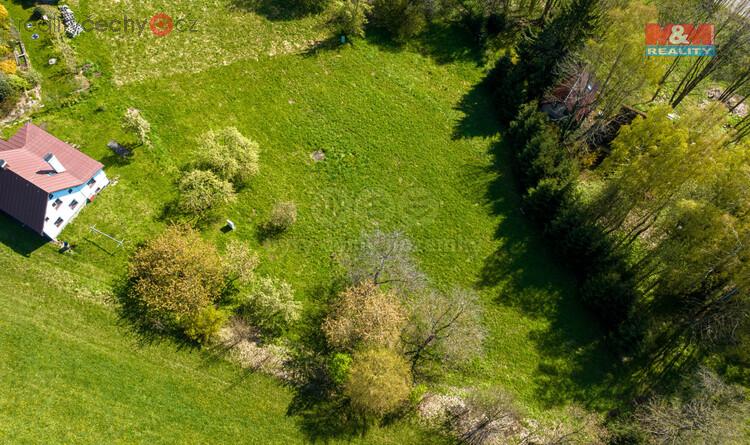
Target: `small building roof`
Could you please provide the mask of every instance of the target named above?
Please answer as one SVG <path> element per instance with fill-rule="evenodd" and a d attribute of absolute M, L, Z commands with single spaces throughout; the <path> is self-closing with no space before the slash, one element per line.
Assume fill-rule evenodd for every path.
<path fill-rule="evenodd" d="M 12 137 L 7 141 L 0 140 L 0 159 L 7 162 L 7 169 L 15 173 L 30 183 L 50 194 L 51 193 L 80 185 L 85 183 L 103 168 L 103 164 L 92 159 L 83 153 L 53 136 L 34 124 L 29 123 L 24 126 Z M 53 155 L 65 169 L 61 172 L 56 172 L 54 167 L 43 159 L 49 154 Z"/>

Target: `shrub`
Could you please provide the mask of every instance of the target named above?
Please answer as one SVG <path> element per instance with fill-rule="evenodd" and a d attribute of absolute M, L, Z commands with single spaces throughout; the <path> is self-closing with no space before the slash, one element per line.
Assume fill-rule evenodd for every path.
<path fill-rule="evenodd" d="M 0 20 L 4 25 L 6 21 L 7 22 L 10 16 L 8 10 L 2 5 L 0 5 Z"/>
<path fill-rule="evenodd" d="M 410 393 L 411 379 L 408 363 L 399 355 L 389 349 L 377 349 L 356 353 L 353 357 L 349 376 L 344 387 L 344 394 L 350 398 L 353 409 L 363 415 L 380 418 L 396 409 L 408 399 Z"/>
<path fill-rule="evenodd" d="M 42 76 L 36 69 L 30 68 L 25 71 L 21 71 L 18 75 L 27 82 L 30 88 L 33 88 L 41 83 L 42 83 Z"/>
<path fill-rule="evenodd" d="M 10 75 L 14 75 L 17 71 L 17 65 L 14 59 L 6 59 L 1 61 L 0 62 L 0 71 L 3 71 L 2 72 Z"/>
<path fill-rule="evenodd" d="M 150 320 L 163 324 L 171 325 L 196 316 L 220 297 L 225 284 L 225 275 L 221 260 L 213 244 L 203 240 L 195 230 L 185 226 L 170 226 L 161 234 L 137 250 L 129 264 L 130 296 Z"/>
<path fill-rule="evenodd" d="M 205 346 L 211 344 L 228 318 L 227 314 L 211 305 L 209 305 L 193 316 L 185 319 L 182 323 L 183 329 L 187 337 Z"/>
<path fill-rule="evenodd" d="M 201 215 L 217 207 L 233 202 L 236 198 L 232 184 L 222 180 L 213 173 L 209 171 L 194 170 L 189 172 L 180 179 L 178 186 L 180 197 L 178 204 L 178 209 L 184 213 L 196 215 Z"/>
<path fill-rule="evenodd" d="M 335 353 L 331 358 L 328 365 L 328 369 L 329 375 L 334 384 L 339 386 L 344 385 L 348 378 L 351 366 L 352 358 L 349 354 L 343 353 Z"/>
<path fill-rule="evenodd" d="M 339 35 L 343 35 L 353 37 L 364 37 L 364 28 L 367 23 L 367 15 L 371 9 L 370 3 L 366 1 L 356 0 L 336 0 L 332 9 L 332 13 L 328 23 L 333 33 Z"/>
<path fill-rule="evenodd" d="M 295 202 L 278 202 L 272 210 L 270 218 L 267 224 L 267 229 L 272 232 L 276 233 L 288 230 L 297 220 L 297 210 Z"/>
<path fill-rule="evenodd" d="M 415 2 L 412 0 L 374 0 L 372 3 L 372 18 L 373 23 L 388 30 L 394 37 L 397 40 L 403 41 L 420 33 L 424 28 L 426 24 L 425 11 L 425 6 L 420 2 Z"/>
<path fill-rule="evenodd" d="M 544 226 L 552 219 L 554 219 L 560 209 L 565 203 L 570 192 L 569 184 L 563 184 L 560 180 L 553 178 L 544 178 L 534 187 L 528 189 L 523 201 L 523 207 L 532 219 Z"/>
<path fill-rule="evenodd" d="M 283 334 L 291 324 L 299 320 L 301 313 L 301 304 L 294 299 L 293 291 L 291 285 L 281 280 L 277 280 L 267 277 L 263 277 L 254 286 L 241 310 L 246 313 L 252 323 L 267 336 L 274 337 Z"/>
<path fill-rule="evenodd" d="M 13 85 L 8 76 L 4 74 L 0 74 L 0 101 L 4 102 L 9 99 L 17 97 L 17 90 L 14 89 Z"/>
<path fill-rule="evenodd" d="M 377 287 L 372 281 L 367 281 L 343 291 L 321 327 L 330 345 L 338 349 L 351 351 L 359 346 L 372 347 L 395 347 L 399 342 L 401 331 L 406 321 L 406 313 L 394 294 Z"/>
<path fill-rule="evenodd" d="M 254 141 L 244 136 L 235 127 L 231 127 L 216 131 L 210 131 L 204 135 L 204 141 L 202 146 L 200 163 L 203 168 L 210 170 L 223 179 L 232 182 L 238 187 L 245 185 L 249 180 L 259 172 L 259 145 Z"/>
<path fill-rule="evenodd" d="M 138 109 L 128 107 L 123 118 L 122 125 L 124 130 L 134 134 L 137 137 L 140 144 L 150 144 L 150 134 L 151 128 L 150 123 L 146 120 Z"/>

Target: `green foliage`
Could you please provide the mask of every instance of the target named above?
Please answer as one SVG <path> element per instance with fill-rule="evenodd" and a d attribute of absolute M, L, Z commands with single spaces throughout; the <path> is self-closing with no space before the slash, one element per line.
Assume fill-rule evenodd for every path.
<path fill-rule="evenodd" d="M 426 25 L 425 6 L 422 1 L 406 0 L 374 0 L 372 3 L 372 20 L 373 24 L 387 29 L 396 40 L 400 41 L 404 41 L 420 33 Z"/>
<path fill-rule="evenodd" d="M 0 73 L 0 102 L 5 103 L 15 102 L 18 96 L 18 90 L 14 86 L 13 82 L 9 78 L 9 76 L 3 73 Z"/>
<path fill-rule="evenodd" d="M 286 332 L 290 326 L 300 318 L 302 305 L 294 299 L 294 293 L 291 285 L 284 281 L 264 276 L 255 283 L 241 308 L 242 312 L 247 315 L 252 324 L 260 330 L 265 336 L 276 337 Z"/>
<path fill-rule="evenodd" d="M 220 258 L 214 245 L 202 239 L 197 231 L 185 226 L 170 226 L 161 234 L 148 242 L 136 251 L 129 264 L 129 296 L 142 310 L 145 322 L 157 325 L 173 325 L 194 317 L 219 298 L 225 285 L 225 272 Z"/>
<path fill-rule="evenodd" d="M 488 75 L 489 86 L 492 90 L 493 100 L 498 116 L 501 122 L 506 123 L 511 121 L 517 116 L 520 107 L 525 101 L 525 91 L 523 87 L 523 79 L 518 68 L 513 62 L 510 55 L 506 54 L 499 58 L 495 65 Z"/>
<path fill-rule="evenodd" d="M 212 171 L 222 179 L 231 182 L 239 188 L 247 184 L 251 178 L 259 173 L 259 145 L 254 141 L 244 136 L 235 127 L 229 127 L 218 131 L 211 131 L 202 136 L 202 145 L 200 149 L 201 157 L 199 163 L 202 168 Z"/>
<path fill-rule="evenodd" d="M 408 362 L 390 349 L 376 349 L 359 352 L 354 354 L 349 375 L 344 388 L 344 394 L 350 398 L 353 409 L 361 414 L 369 417 L 380 418 L 400 407 L 408 398 L 411 390 L 411 379 Z"/>
<path fill-rule="evenodd" d="M 230 203 L 234 202 L 236 198 L 232 184 L 219 178 L 212 171 L 193 170 L 184 175 L 178 182 L 179 200 L 177 206 L 180 211 L 187 214 L 198 215 L 204 215 L 209 211 Z"/>
<path fill-rule="evenodd" d="M 334 34 L 352 37 L 364 37 L 364 28 L 367 23 L 367 17 L 372 8 L 370 2 L 363 0 L 335 0 L 331 11 L 331 15 L 328 21 L 329 26 Z"/>
<path fill-rule="evenodd" d="M 340 386 L 345 384 L 349 376 L 352 360 L 352 356 L 346 353 L 337 352 L 333 355 L 329 361 L 328 368 L 328 372 L 331 379 L 335 385 Z"/>
<path fill-rule="evenodd" d="M 181 324 L 186 336 L 204 346 L 210 345 L 228 318 L 228 314 L 210 304 L 193 316 L 183 320 Z"/>

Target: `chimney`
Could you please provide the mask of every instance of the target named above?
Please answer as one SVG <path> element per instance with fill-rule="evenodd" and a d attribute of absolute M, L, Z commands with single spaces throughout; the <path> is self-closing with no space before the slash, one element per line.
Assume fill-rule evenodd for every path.
<path fill-rule="evenodd" d="M 44 161 L 48 163 L 53 170 L 57 173 L 62 173 L 66 171 L 64 167 L 60 162 L 52 153 L 49 153 L 44 156 Z"/>

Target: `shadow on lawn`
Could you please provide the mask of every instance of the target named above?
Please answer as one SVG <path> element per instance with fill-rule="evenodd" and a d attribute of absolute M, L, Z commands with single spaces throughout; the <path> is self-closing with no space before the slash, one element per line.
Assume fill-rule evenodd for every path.
<path fill-rule="evenodd" d="M 528 317 L 549 321 L 544 327 L 528 334 L 542 359 L 534 374 L 534 382 L 539 400 L 548 407 L 576 402 L 593 409 L 610 409 L 626 396 L 623 392 L 626 385 L 623 371 L 614 357 L 607 351 L 604 335 L 595 322 L 577 300 L 575 275 L 558 263 L 548 243 L 543 240 L 532 223 L 522 214 L 520 194 L 511 169 L 511 148 L 499 140 L 491 144 L 492 166 L 474 167 L 472 174 L 485 190 L 485 202 L 492 214 L 502 218 L 494 236 L 499 243 L 497 250 L 486 258 L 479 279 L 479 287 L 497 292 L 495 302 L 518 310 Z M 457 107 L 465 115 L 454 128 L 454 138 L 494 137 L 501 129 L 495 118 L 487 86 L 484 80 L 467 93 Z"/>
<path fill-rule="evenodd" d="M 232 4 L 236 9 L 255 13 L 273 21 L 286 21 L 298 19 L 314 13 L 300 6 L 300 2 L 295 0 L 232 0 Z"/>
<path fill-rule="evenodd" d="M 23 256 L 28 257 L 35 251 L 47 244 L 47 240 L 29 229 L 22 226 L 21 224 L 0 211 L 0 243 L 4 244 L 15 252 Z"/>
<path fill-rule="evenodd" d="M 374 44 L 384 50 L 392 52 L 400 52 L 406 50 L 412 50 L 417 52 L 441 65 L 458 62 L 470 62 L 480 67 L 484 62 L 481 46 L 477 44 L 477 39 L 464 27 L 460 23 L 451 22 L 447 23 L 433 23 L 421 34 L 402 42 L 394 40 L 386 30 L 373 27 L 367 27 L 366 39 L 369 43 Z"/>

